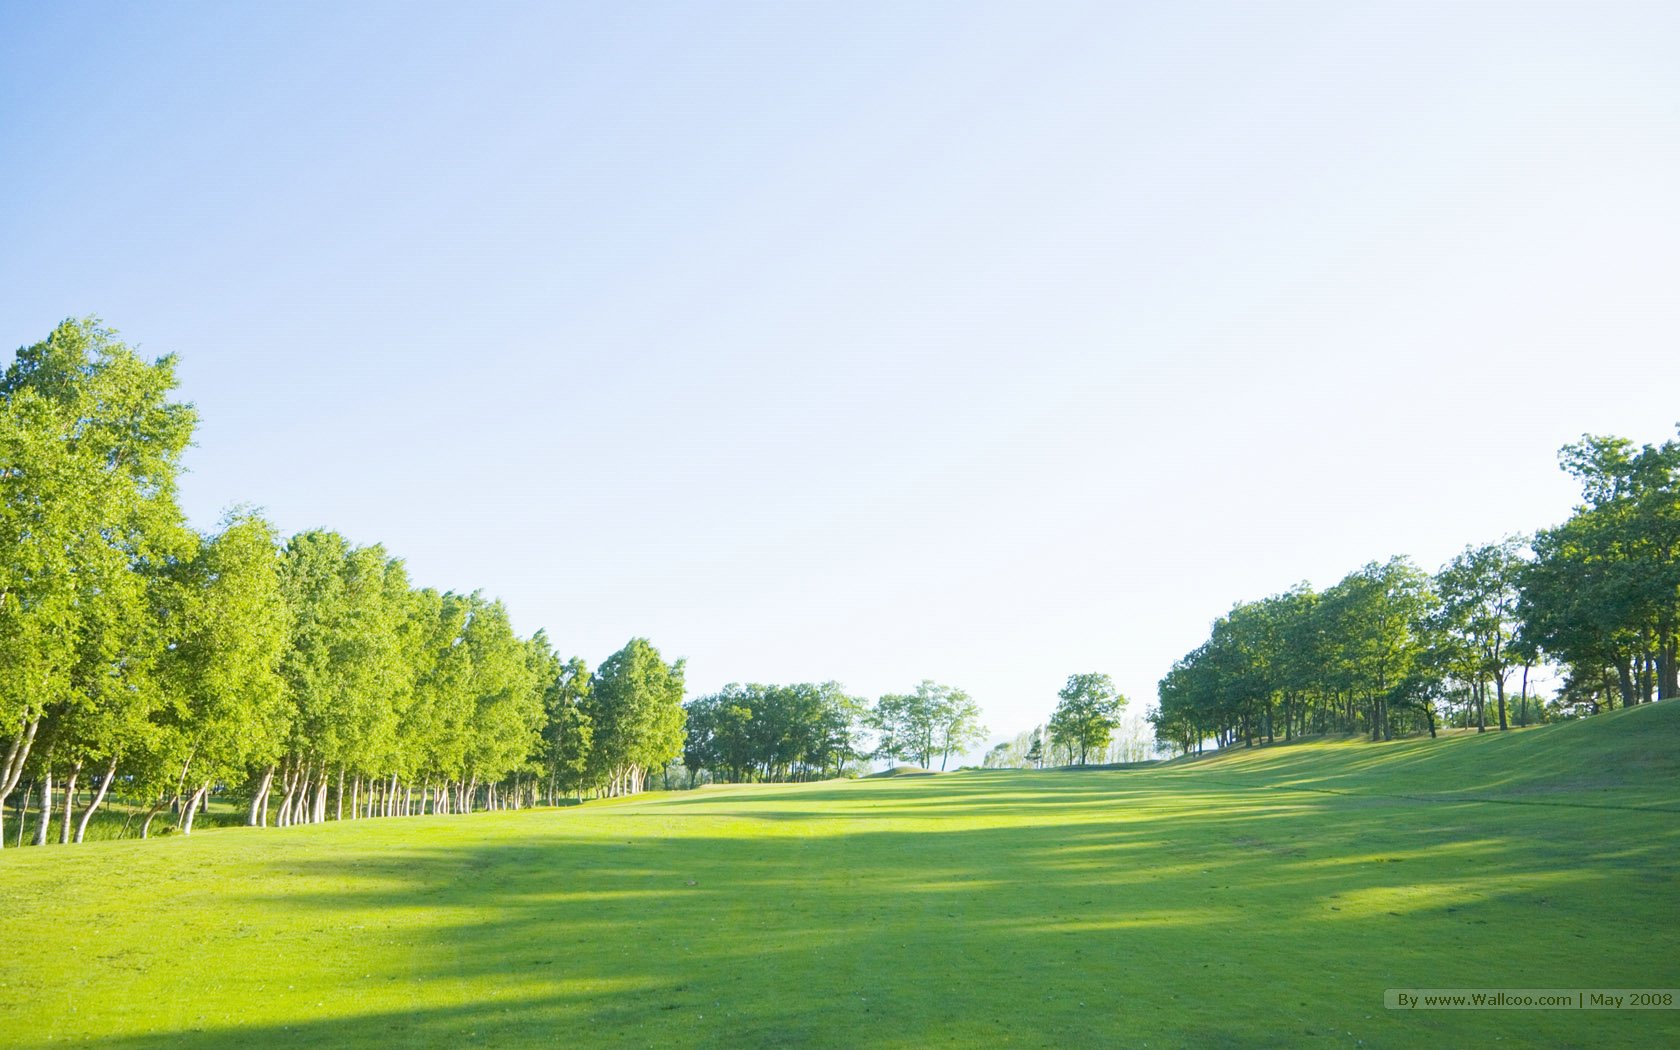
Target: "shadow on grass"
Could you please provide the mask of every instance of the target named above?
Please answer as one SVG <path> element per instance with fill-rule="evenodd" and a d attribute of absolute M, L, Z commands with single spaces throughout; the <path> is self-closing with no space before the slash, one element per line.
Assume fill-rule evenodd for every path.
<path fill-rule="evenodd" d="M 205 940 L 158 977 L 154 994 L 180 996 L 179 1008 L 130 1034 L 75 1033 L 97 1047 L 356 1046 L 700 1046 L 1151 1045 L 1246 1046 L 1345 1045 L 1357 1029 L 1368 1042 L 1488 1041 L 1503 1030 L 1481 1015 L 1387 1015 L 1379 1008 L 1384 987 L 1680 985 L 1680 970 L 1650 909 L 1674 890 L 1680 822 L 1604 813 L 1562 824 L 1548 814 L 1498 812 L 1470 803 L 1417 804 L 1294 793 L 1281 798 L 1221 790 L 1133 791 L 1125 773 L 1099 779 L 1024 775 L 707 792 L 643 804 L 412 822 L 411 827 L 462 832 L 446 845 L 406 838 L 401 848 L 341 837 L 327 850 L 279 855 L 227 888 L 226 911 L 247 918 L 264 947 L 239 946 L 234 933 Z M 1524 1029 L 1535 1042 L 1580 1041 L 1579 1022 L 1546 1015 Z M 1644 1015 L 1638 1033 L 1676 1033 L 1671 1017 Z M 77 998 L 99 999 L 98 967 Z"/>

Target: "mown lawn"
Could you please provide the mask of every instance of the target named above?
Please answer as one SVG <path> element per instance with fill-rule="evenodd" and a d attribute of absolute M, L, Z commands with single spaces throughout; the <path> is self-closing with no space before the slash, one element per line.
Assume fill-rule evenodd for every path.
<path fill-rule="evenodd" d="M 105 1047 L 470 1046 L 912 1047 L 927 1046 L 1680 1046 L 1680 1012 L 1397 1012 L 1382 1007 L 1386 987 L 1680 987 L 1680 705 L 1661 704 L 1571 725 L 1430 742 L 1304 744 L 1136 771 L 959 774 L 817 785 L 717 788 L 559 810 L 379 821 L 18 850 L 0 853 L 0 1044 L 24 1048 L 79 1041 Z"/>

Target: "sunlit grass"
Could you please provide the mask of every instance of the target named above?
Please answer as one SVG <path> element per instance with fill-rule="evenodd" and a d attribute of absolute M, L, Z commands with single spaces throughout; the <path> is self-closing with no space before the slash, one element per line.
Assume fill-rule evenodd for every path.
<path fill-rule="evenodd" d="M 1262 1046 L 1659 1045 L 1680 1042 L 1680 1014 L 1386 1012 L 1385 987 L 1666 987 L 1680 984 L 1672 927 L 1680 878 L 1680 706 L 1661 705 L 1576 725 L 1429 742 L 1303 744 L 1135 771 L 963 774 L 810 785 L 726 787 L 565 809 L 205 834 L 0 854 L 0 906 L 10 957 L 0 973 L 0 1043 L 30 1048 L 71 1040 L 103 1046 Z"/>

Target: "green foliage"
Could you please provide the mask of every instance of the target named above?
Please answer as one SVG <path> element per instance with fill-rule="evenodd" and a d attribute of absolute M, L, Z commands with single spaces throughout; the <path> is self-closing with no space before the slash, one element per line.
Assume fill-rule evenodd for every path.
<path fill-rule="evenodd" d="M 1676 637 L 1680 622 L 1680 440 L 1638 447 L 1623 439 L 1588 435 L 1559 453 L 1564 469 L 1579 481 L 1585 501 L 1563 525 L 1539 532 L 1534 541 L 1535 559 L 1521 577 L 1522 646 L 1551 654 L 1567 666 L 1569 700 L 1594 710 L 1680 695 L 1680 660 Z"/>
<path fill-rule="evenodd" d="M 718 693 L 696 698 L 687 705 L 687 731 L 682 760 L 694 780 L 705 770 L 715 780 L 738 782 L 748 780 L 784 781 L 817 779 L 844 774 L 846 764 L 857 757 L 857 734 L 866 712 L 862 700 L 846 695 L 838 683 L 785 685 L 729 684 Z"/>
<path fill-rule="evenodd" d="M 581 660 L 561 661 L 544 636 L 520 639 L 500 602 L 412 587 L 403 564 L 379 546 L 358 546 L 330 530 L 306 531 L 281 544 L 272 526 L 251 512 L 236 512 L 210 537 L 189 532 L 175 503 L 176 475 L 195 420 L 191 406 L 173 401 L 174 360 L 142 361 L 95 320 L 65 321 L 43 342 L 22 349 L 0 380 L 0 789 L 0 810 L 22 782 L 49 800 L 58 784 L 95 789 L 77 824 L 77 839 L 115 786 L 141 835 L 166 806 L 183 832 L 216 792 L 247 795 L 251 822 L 293 824 L 345 817 L 517 807 L 564 791 L 639 789 L 647 769 L 663 769 L 682 742 L 681 665 L 667 666 L 639 639 L 606 668 L 598 697 Z M 605 725 L 598 747 L 591 719 Z"/>
<path fill-rule="evenodd" d="M 230 516 L 222 531 L 202 544 L 196 557 L 181 565 L 182 609 L 172 632 L 175 640 L 171 656 L 175 716 L 170 727 L 190 754 L 197 781 L 239 781 L 252 765 L 271 763 L 278 755 L 288 711 L 280 668 L 290 635 L 290 611 L 281 586 L 278 538 L 271 524 L 252 513 Z"/>
<path fill-rule="evenodd" d="M 683 680 L 684 661 L 666 664 L 647 639 L 635 638 L 600 665 L 581 704 L 593 731 L 587 769 L 591 780 L 614 795 L 639 790 L 649 769 L 661 769 L 682 753 L 684 740 Z"/>
<path fill-rule="evenodd" d="M 587 665 L 578 657 L 561 666 L 556 658 L 544 692 L 547 723 L 544 733 L 546 763 L 556 790 L 572 794 L 580 793 L 588 784 L 589 759 L 593 746 L 593 730 L 586 708 L 591 681 Z"/>
<path fill-rule="evenodd" d="M 1286 740 L 1301 732 L 1364 731 L 1376 739 L 1388 739 L 1396 730 L 1432 724 L 1433 710 L 1418 699 L 1434 695 L 1428 675 L 1437 601 L 1432 578 L 1399 556 L 1384 563 L 1368 563 L 1319 595 L 1302 585 L 1258 602 L 1240 603 L 1214 624 L 1208 641 L 1177 662 L 1160 684 L 1160 707 L 1152 716 L 1159 742 L 1182 751 L 1198 750 L 1210 736 L 1219 746 L 1275 739 L 1280 720 Z"/>
<path fill-rule="evenodd" d="M 1060 701 L 1048 725 L 1052 739 L 1066 747 L 1077 755 L 1078 764 L 1085 764 L 1090 754 L 1107 748 L 1114 727 L 1119 726 L 1121 710 L 1127 700 L 1115 688 L 1110 676 L 1100 673 L 1072 674 L 1058 694 Z"/>
<path fill-rule="evenodd" d="M 869 724 L 878 736 L 874 757 L 890 760 L 907 759 L 922 767 L 930 767 L 935 754 L 941 755 L 942 768 L 952 751 L 959 751 L 985 738 L 986 729 L 980 725 L 978 705 L 962 690 L 924 679 L 912 694 L 888 694 L 879 698 L 869 718 Z"/>
<path fill-rule="evenodd" d="M 45 341 L 21 349 L 0 383 L 0 597 L 0 810 L 31 762 L 38 776 L 76 776 L 84 764 L 164 749 L 150 722 L 167 700 L 158 665 L 168 643 L 163 631 L 179 596 L 170 578 L 176 561 L 191 556 L 193 541 L 175 501 L 176 475 L 196 419 L 192 407 L 169 399 L 175 386 L 174 359 L 141 360 L 96 319 L 64 321 Z"/>

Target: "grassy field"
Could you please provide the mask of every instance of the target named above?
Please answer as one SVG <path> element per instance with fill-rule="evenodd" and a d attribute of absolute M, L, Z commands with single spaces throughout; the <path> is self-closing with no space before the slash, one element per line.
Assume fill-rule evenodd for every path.
<path fill-rule="evenodd" d="M 0 853 L 0 924 L 8 954 L 0 975 L 0 1044 L 29 1048 L 77 1041 L 103 1047 L 472 1046 L 920 1047 L 925 1046 L 1643 1046 L 1680 1044 L 1680 1012 L 1384 1010 L 1386 987 L 1680 987 L 1680 704 L 1662 704 L 1572 724 L 1430 742 L 1299 744 L 1139 770 L 969 773 L 810 785 L 715 788 L 565 809 L 207 834 Z"/>

